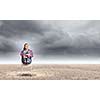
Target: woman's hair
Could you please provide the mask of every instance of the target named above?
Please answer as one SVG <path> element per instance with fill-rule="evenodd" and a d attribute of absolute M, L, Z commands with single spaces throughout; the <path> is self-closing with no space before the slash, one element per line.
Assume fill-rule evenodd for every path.
<path fill-rule="evenodd" d="M 25 51 L 25 46 L 29 44 L 27 43 L 25 43 L 24 46 L 23 50 L 24 49 Z"/>

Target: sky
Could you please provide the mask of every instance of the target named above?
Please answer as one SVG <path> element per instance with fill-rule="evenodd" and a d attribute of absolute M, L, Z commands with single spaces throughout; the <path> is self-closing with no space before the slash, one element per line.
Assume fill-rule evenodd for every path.
<path fill-rule="evenodd" d="M 27 42 L 29 43 L 30 47 L 33 51 L 34 56 L 33 61 L 57 61 L 63 61 L 67 62 L 70 60 L 74 61 L 77 60 L 99 60 L 100 62 L 100 20 L 0 20 L 0 63 L 5 63 L 9 61 L 12 62 L 20 62 L 20 56 L 19 54 L 23 47 L 23 44 Z"/>

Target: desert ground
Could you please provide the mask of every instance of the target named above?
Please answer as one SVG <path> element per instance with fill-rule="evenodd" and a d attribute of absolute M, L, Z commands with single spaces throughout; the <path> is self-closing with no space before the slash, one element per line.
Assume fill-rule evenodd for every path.
<path fill-rule="evenodd" d="M 17 64 L 0 64 L 0 80 L 100 80 L 100 64 L 35 64 L 29 65 L 25 66 L 27 65 Z"/>

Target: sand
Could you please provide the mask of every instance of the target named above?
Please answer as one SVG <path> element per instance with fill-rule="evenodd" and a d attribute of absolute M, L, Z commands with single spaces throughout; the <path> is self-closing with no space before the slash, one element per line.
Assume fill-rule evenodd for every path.
<path fill-rule="evenodd" d="M 98 64 L 59 64 L 61 65 L 57 64 L 35 64 L 27 66 L 19 64 L 0 64 L 0 80 L 99 80 L 100 78 L 100 65 Z"/>

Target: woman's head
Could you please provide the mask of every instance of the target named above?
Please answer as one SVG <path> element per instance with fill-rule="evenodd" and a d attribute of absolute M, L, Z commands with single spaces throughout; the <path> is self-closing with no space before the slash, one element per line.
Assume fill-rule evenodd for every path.
<path fill-rule="evenodd" d="M 24 50 L 27 50 L 29 48 L 29 44 L 27 43 L 25 43 L 24 46 Z"/>

